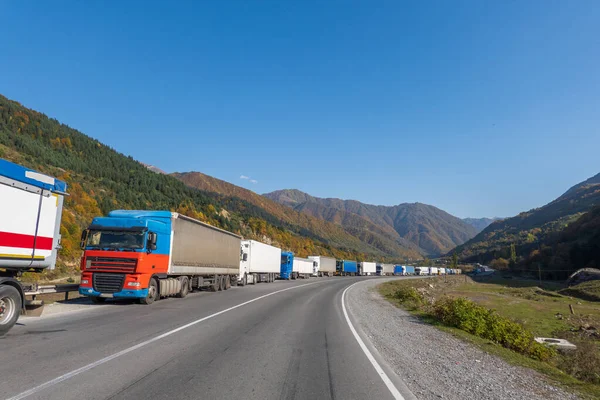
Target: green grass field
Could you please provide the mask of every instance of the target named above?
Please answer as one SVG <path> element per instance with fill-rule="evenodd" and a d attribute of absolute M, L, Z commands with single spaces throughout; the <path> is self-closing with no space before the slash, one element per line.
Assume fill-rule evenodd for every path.
<path fill-rule="evenodd" d="M 538 281 L 494 278 L 482 283 L 465 276 L 449 276 L 428 279 L 408 280 L 399 279 L 379 285 L 378 290 L 389 301 L 420 316 L 426 321 L 462 339 L 467 340 L 484 350 L 503 358 L 510 363 L 534 369 L 548 377 L 553 382 L 577 392 L 586 398 L 595 399 L 600 398 L 600 365 L 596 365 L 600 359 L 600 303 L 590 301 L 590 293 L 600 287 L 600 283 L 591 285 L 587 284 L 567 289 L 561 284 L 544 282 L 540 288 Z M 494 310 L 500 315 L 512 319 L 537 336 L 566 338 L 581 347 L 576 353 L 559 354 L 549 362 L 541 362 L 455 328 L 445 326 L 431 317 L 431 303 L 444 296 L 467 298 L 480 305 Z M 396 298 L 395 293 L 402 287 L 415 287 L 425 300 L 422 304 L 403 302 Z M 573 306 L 574 314 L 571 314 L 569 305 Z"/>

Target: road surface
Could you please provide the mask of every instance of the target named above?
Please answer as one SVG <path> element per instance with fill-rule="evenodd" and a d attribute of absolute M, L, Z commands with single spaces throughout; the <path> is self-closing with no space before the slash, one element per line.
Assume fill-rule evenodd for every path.
<path fill-rule="evenodd" d="M 39 319 L 25 317 L 0 342 L 0 398 L 55 399 L 296 399 L 398 399 L 403 385 L 379 357 L 361 332 L 356 332 L 364 343 L 360 345 L 348 322 L 342 303 L 342 295 L 349 286 L 366 278 L 349 278 L 333 277 L 248 286 L 217 293 L 200 292 L 183 299 L 166 299 L 149 306 L 123 303 L 95 306 L 85 311 L 61 314 Z M 357 326 L 353 316 L 348 314 L 351 325 Z M 409 393 L 403 393 L 406 399 L 412 398 Z"/>

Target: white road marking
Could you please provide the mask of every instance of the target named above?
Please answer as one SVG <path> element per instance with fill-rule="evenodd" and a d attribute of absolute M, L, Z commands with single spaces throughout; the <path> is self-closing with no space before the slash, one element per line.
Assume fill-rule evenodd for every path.
<path fill-rule="evenodd" d="M 361 282 L 357 282 L 347 287 L 343 292 L 341 300 L 342 308 L 346 321 L 350 329 L 358 343 L 361 348 L 371 363 L 378 374 L 385 384 L 395 400 L 405 400 L 405 399 L 376 360 L 363 341 L 357 332 L 350 320 L 345 304 L 345 296 L 347 291 L 355 285 Z"/>
<path fill-rule="evenodd" d="M 147 345 L 169 336 L 207 320 L 262 299 L 279 293 L 324 282 L 323 280 L 318 282 L 308 283 L 279 290 L 258 297 L 223 310 L 189 323 L 150 339 L 106 357 L 84 366 L 53 379 L 33 388 L 16 395 L 6 400 L 20 400 L 71 378 L 98 366 L 143 347 Z"/>

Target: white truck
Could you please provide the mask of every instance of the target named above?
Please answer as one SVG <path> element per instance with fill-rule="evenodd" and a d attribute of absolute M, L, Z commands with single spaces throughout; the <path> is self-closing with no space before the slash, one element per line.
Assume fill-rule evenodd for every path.
<path fill-rule="evenodd" d="M 60 244 L 60 225 L 64 198 L 67 184 L 54 178 L 2 159 L 0 159 L 0 284 L 0 337 L 8 332 L 16 322 L 25 304 L 25 289 L 17 278 L 25 271 L 41 272 L 46 269 L 54 269 Z"/>
<path fill-rule="evenodd" d="M 382 275 L 386 276 L 390 276 L 394 274 L 394 264 L 381 264 L 382 268 Z"/>
<path fill-rule="evenodd" d="M 240 273 L 238 278 L 238 282 L 241 286 L 248 284 L 255 284 L 259 282 L 273 282 L 280 276 L 281 260 L 281 249 L 276 247 L 253 240 L 243 240 L 241 243 L 241 250 Z"/>
<path fill-rule="evenodd" d="M 302 278 L 307 279 L 312 275 L 314 266 L 314 260 L 309 259 L 294 257 L 293 262 L 293 268 L 292 270 L 294 278 Z"/>
<path fill-rule="evenodd" d="M 360 263 L 359 264 L 359 271 L 360 275 L 367 276 L 376 274 L 376 262 L 362 262 Z"/>
<path fill-rule="evenodd" d="M 433 275 L 438 275 L 439 270 L 438 269 L 437 267 L 429 267 L 429 275 L 435 276 Z"/>
<path fill-rule="evenodd" d="M 313 276 L 326 276 L 330 277 L 334 275 L 336 271 L 336 259 L 331 257 L 321 256 L 309 256 L 308 258 L 315 263 L 313 271 Z"/>

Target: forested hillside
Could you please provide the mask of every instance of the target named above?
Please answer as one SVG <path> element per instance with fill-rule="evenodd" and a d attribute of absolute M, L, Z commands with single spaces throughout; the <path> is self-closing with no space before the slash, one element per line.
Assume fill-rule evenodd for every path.
<path fill-rule="evenodd" d="M 420 203 L 405 203 L 394 206 L 379 206 L 362 203 L 354 200 L 345 200 L 334 198 L 318 198 L 294 189 L 289 190 L 280 190 L 265 194 L 264 196 L 294 209 L 323 220 L 335 223 L 359 236 L 368 232 L 378 232 L 404 247 L 415 249 L 423 254 L 433 256 L 442 254 L 472 238 L 477 232 L 476 228 L 436 207 Z"/>
<path fill-rule="evenodd" d="M 598 265 L 598 253 L 594 249 L 596 237 L 592 232 L 600 204 L 600 174 L 574 186 L 555 200 L 542 207 L 521 213 L 514 217 L 494 222 L 474 238 L 455 250 L 463 261 L 472 262 L 488 263 L 497 268 L 511 268 L 524 271 L 532 270 L 536 273 L 538 266 L 548 277 L 557 276 L 564 277 L 574 270 L 590 265 Z"/>
<path fill-rule="evenodd" d="M 223 196 L 191 188 L 174 177 L 151 171 L 139 162 L 60 122 L 0 95 L 0 157 L 16 162 L 54 176 L 67 182 L 69 195 L 66 200 L 61 229 L 63 247 L 60 252 L 58 274 L 75 273 L 80 253 L 78 246 L 81 231 L 95 216 L 106 213 L 112 209 L 165 209 L 179 212 L 250 238 L 271 241 L 285 249 L 291 250 L 302 256 L 313 254 L 327 254 L 339 257 L 362 258 L 361 252 L 382 255 L 380 251 L 359 241 L 334 241 L 333 237 L 323 239 L 317 229 L 310 231 L 299 226 L 282 221 L 265 210 L 235 196 Z M 348 245 L 337 247 L 332 243 Z"/>

